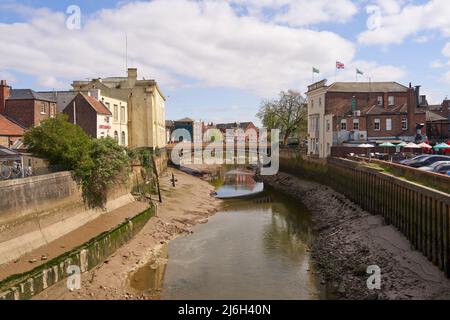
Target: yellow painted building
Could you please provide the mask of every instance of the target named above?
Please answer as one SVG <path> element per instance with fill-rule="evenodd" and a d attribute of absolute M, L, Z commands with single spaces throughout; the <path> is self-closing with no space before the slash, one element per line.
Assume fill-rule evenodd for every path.
<path fill-rule="evenodd" d="M 128 102 L 128 144 L 130 148 L 138 148 L 142 147 L 157 148 L 164 148 L 166 144 L 165 119 L 165 103 L 166 99 L 155 80 L 137 80 L 137 69 L 129 68 L 127 77 L 114 77 L 102 79 L 101 78 L 88 81 L 74 81 L 72 85 L 74 91 L 86 91 L 92 89 L 99 89 L 107 96 Z"/>

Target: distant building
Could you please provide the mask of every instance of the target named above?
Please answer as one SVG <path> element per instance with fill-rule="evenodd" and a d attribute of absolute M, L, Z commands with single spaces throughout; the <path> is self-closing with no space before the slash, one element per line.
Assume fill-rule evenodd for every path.
<path fill-rule="evenodd" d="M 74 91 L 84 92 L 93 89 L 100 89 L 103 95 L 127 102 L 128 106 L 128 122 L 129 144 L 130 148 L 138 148 L 142 147 L 155 148 L 165 148 L 167 137 L 165 123 L 165 103 L 166 99 L 155 80 L 137 80 L 137 69 L 131 67 L 128 71 L 128 77 L 116 77 L 101 79 L 96 79 L 89 81 L 75 81 L 72 85 Z"/>
<path fill-rule="evenodd" d="M 166 120 L 165 122 L 166 134 L 166 143 L 172 143 L 175 141 L 172 138 L 172 133 L 174 129 L 174 121 L 170 120 Z"/>
<path fill-rule="evenodd" d="M 424 133 L 422 129 L 426 120 L 425 111 L 419 107 L 419 86 L 413 88 L 404 86 L 395 82 L 336 82 L 327 87 L 325 79 L 309 86 L 307 94 L 308 100 L 308 154 L 318 156 L 322 158 L 328 157 L 331 153 L 331 146 L 346 144 L 359 144 L 369 141 L 373 142 L 382 141 L 414 141 L 420 135 Z"/>
<path fill-rule="evenodd" d="M 437 141 L 449 139 L 450 137 L 450 100 L 445 100 L 439 105 L 426 105 L 426 125 L 427 135 L 430 140 L 437 140 Z"/>
<path fill-rule="evenodd" d="M 187 117 L 182 119 L 172 122 L 172 127 L 171 140 L 177 142 L 182 140 L 189 141 L 195 143 L 201 143 L 203 135 L 203 121 L 196 121 Z M 185 140 L 187 135 L 191 138 L 189 140 Z M 174 137 L 173 131 L 177 130 Z"/>
<path fill-rule="evenodd" d="M 7 148 L 11 148 L 14 143 L 18 140 L 22 138 L 24 134 L 24 128 L 2 115 L 0 115 L 0 146 L 6 147 Z"/>
<path fill-rule="evenodd" d="M 222 133 L 226 142 L 235 143 L 239 141 L 243 142 L 244 137 L 239 137 L 238 133 L 240 128 L 245 134 L 246 132 L 245 138 L 245 142 L 248 143 L 248 142 L 257 143 L 258 139 L 258 128 L 251 122 L 235 122 L 233 123 L 216 124 L 216 128 L 220 130 Z M 253 130 L 257 135 L 251 135 L 249 129 Z"/>
<path fill-rule="evenodd" d="M 0 113 L 21 126 L 27 129 L 40 124 L 40 122 L 46 119 L 54 117 L 58 112 L 56 105 L 56 101 L 48 98 L 30 89 L 13 89 L 9 86 L 7 84 L 6 80 L 0 80 Z"/>
<path fill-rule="evenodd" d="M 87 93 L 78 93 L 75 97 L 66 107 L 62 112 L 68 116 L 68 121 L 81 127 L 86 133 L 95 138 L 103 138 L 108 136 L 113 138 L 117 141 L 119 145 L 128 146 L 127 110 L 127 103 L 122 101 L 101 95 L 101 90 L 92 90 Z"/>
<path fill-rule="evenodd" d="M 56 101 L 58 112 L 62 112 L 65 108 L 75 97 L 78 93 L 79 92 L 73 91 L 39 91 L 41 92 L 37 92 L 42 96 L 45 97 L 50 100 L 55 101 Z"/>

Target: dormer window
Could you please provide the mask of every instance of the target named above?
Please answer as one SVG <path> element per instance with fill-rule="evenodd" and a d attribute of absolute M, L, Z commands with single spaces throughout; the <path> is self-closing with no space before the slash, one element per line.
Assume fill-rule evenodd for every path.
<path fill-rule="evenodd" d="M 377 105 L 379 106 L 383 106 L 383 96 L 378 96 L 377 99 Z"/>
<path fill-rule="evenodd" d="M 389 96 L 388 99 L 388 105 L 390 106 L 394 106 L 395 104 L 395 100 L 394 96 Z"/>

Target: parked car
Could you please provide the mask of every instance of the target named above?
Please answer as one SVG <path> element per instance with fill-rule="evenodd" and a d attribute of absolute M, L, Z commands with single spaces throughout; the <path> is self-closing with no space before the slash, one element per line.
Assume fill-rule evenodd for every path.
<path fill-rule="evenodd" d="M 448 163 L 443 163 L 437 166 L 433 171 L 433 172 L 441 174 L 448 175 L 450 172 L 450 162 L 446 162 Z"/>
<path fill-rule="evenodd" d="M 438 167 L 443 164 L 450 164 L 450 161 L 438 161 L 428 166 L 424 166 L 419 168 L 418 169 L 422 171 L 433 172 Z"/>
<path fill-rule="evenodd" d="M 418 155 L 420 156 L 415 156 L 415 157 L 403 160 L 399 162 L 400 164 L 407 165 L 412 162 L 424 159 L 430 156 L 431 155 Z"/>
<path fill-rule="evenodd" d="M 422 159 L 412 162 L 408 164 L 410 167 L 419 168 L 425 166 L 429 166 L 436 162 L 441 161 L 450 161 L 450 157 L 448 156 L 433 155 L 423 159 Z"/>

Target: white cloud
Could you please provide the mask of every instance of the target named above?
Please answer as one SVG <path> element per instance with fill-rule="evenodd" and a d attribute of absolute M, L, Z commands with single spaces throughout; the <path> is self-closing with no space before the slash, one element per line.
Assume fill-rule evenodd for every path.
<path fill-rule="evenodd" d="M 244 0 L 228 0 L 232 3 L 245 6 L 250 14 L 260 17 L 266 16 L 265 9 L 269 9 L 271 17 L 275 22 L 287 24 L 291 26 L 304 26 L 327 22 L 346 22 L 358 12 L 357 6 L 350 0 L 335 0 L 331 1 L 327 0 Z"/>
<path fill-rule="evenodd" d="M 251 90 L 265 95 L 290 87 L 298 87 L 309 82 L 312 65 L 325 70 L 333 70 L 336 57 L 349 61 L 353 59 L 355 49 L 352 43 L 331 32 L 321 32 L 271 24 L 250 16 L 237 16 L 228 3 L 215 1 L 198 2 L 182 0 L 156 0 L 152 2 L 133 2 L 118 8 L 103 10 L 88 18 L 83 15 L 82 30 L 71 31 L 65 28 L 65 14 L 41 10 L 26 23 L 0 24 L 0 57 L 0 68 L 35 76 L 41 85 L 51 88 L 61 86 L 61 80 L 69 85 L 71 80 L 125 74 L 125 34 L 128 34 L 129 52 L 129 65 L 137 66 L 141 77 L 155 78 L 165 86 L 178 86 L 190 81 L 198 85 L 237 88 Z"/>
<path fill-rule="evenodd" d="M 450 36 L 450 9 L 448 0 L 431 0 L 421 4 L 415 4 L 411 1 L 378 0 L 381 9 L 380 26 L 372 30 L 367 30 L 361 33 L 358 38 L 359 43 L 367 45 L 380 45 L 399 44 L 403 43 L 406 38 L 413 36 L 422 31 L 427 32 L 435 30 L 439 31 L 445 36 Z"/>
<path fill-rule="evenodd" d="M 284 89 L 292 88 L 302 90 L 310 83 L 312 66 L 319 68 L 324 76 L 333 79 L 336 59 L 354 69 L 345 71 L 345 80 L 354 81 L 355 67 L 362 69 L 376 81 L 401 79 L 406 73 L 403 68 L 379 65 L 375 62 L 354 61 L 355 44 L 332 32 L 318 31 L 278 24 L 273 21 L 265 21 L 254 15 L 238 15 L 229 2 L 213 0 L 196 1 L 180 0 L 156 0 L 151 2 L 131 2 L 113 9 L 102 10 L 88 17 L 83 15 L 82 30 L 68 30 L 65 26 L 66 15 L 46 10 L 38 10 L 24 23 L 0 24 L 0 69 L 12 73 L 17 72 L 35 77 L 40 86 L 50 89 L 69 88 L 71 81 L 89 78 L 125 75 L 125 35 L 128 35 L 129 66 L 139 67 L 139 77 L 154 78 L 165 88 L 176 88 L 193 86 L 237 88 L 257 93 L 260 97 L 269 97 Z M 263 0 L 266 5 L 276 5 L 287 0 Z M 317 1 L 317 8 L 325 7 L 324 1 Z M 328 12 L 333 6 L 327 5 L 324 10 Z M 22 12 L 29 12 L 25 6 Z M 335 0 L 336 5 L 342 1 Z"/>

